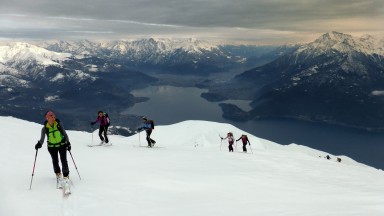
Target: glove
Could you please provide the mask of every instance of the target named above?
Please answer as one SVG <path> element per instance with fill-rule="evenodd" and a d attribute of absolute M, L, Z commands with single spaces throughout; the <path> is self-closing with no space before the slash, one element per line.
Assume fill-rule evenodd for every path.
<path fill-rule="evenodd" d="M 37 150 L 42 147 L 42 144 L 40 142 L 39 140 L 35 146 L 35 150 Z"/>
<path fill-rule="evenodd" d="M 67 150 L 70 151 L 71 151 L 71 145 L 69 141 L 67 141 L 65 145 Z"/>

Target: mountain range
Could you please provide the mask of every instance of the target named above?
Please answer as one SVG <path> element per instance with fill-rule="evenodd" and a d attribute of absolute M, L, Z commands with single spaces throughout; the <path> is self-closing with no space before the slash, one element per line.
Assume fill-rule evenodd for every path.
<path fill-rule="evenodd" d="M 223 101 L 227 99 L 251 100 L 252 110 L 246 112 L 232 104 L 222 103 L 223 116 L 232 120 L 243 121 L 264 118 L 290 118 L 310 121 L 331 123 L 373 131 L 384 131 L 384 116 L 381 111 L 384 107 L 384 40 L 367 35 L 359 37 L 337 32 L 328 32 L 310 43 L 290 46 L 253 46 L 215 45 L 196 39 L 147 39 L 98 42 L 85 40 L 77 41 L 58 41 L 2 43 L 0 47 L 0 98 L 1 102 L 0 115 L 10 115 L 33 121 L 40 121 L 42 113 L 47 109 L 54 109 L 61 112 L 63 116 L 74 119 L 68 123 L 70 128 L 85 129 L 84 121 L 90 121 L 89 110 L 109 110 L 118 119 L 114 123 L 120 126 L 128 126 L 125 122 L 130 122 L 135 116 L 120 116 L 121 111 L 137 103 L 148 99 L 134 97 L 129 91 L 155 84 L 175 84 L 175 80 L 186 79 L 185 83 L 179 82 L 178 85 L 190 85 L 210 89 L 201 96 L 211 101 Z M 234 78 L 227 81 L 216 78 L 225 73 Z M 158 74 L 168 74 L 174 76 L 173 80 L 166 80 Z M 39 114 L 30 116 L 30 110 Z M 189 77 L 201 77 L 194 81 Z"/>
<path fill-rule="evenodd" d="M 98 42 L 85 40 L 69 42 L 70 41 L 55 41 L 40 43 L 38 45 L 52 51 L 63 53 L 71 53 L 75 55 L 95 56 L 99 58 L 110 60 L 135 70 L 140 70 L 181 74 L 203 75 L 231 70 L 247 63 L 247 55 L 256 56 L 255 51 L 262 54 L 273 52 L 273 49 L 263 50 L 255 46 L 245 46 L 240 50 L 250 49 L 250 52 L 238 55 L 233 48 L 233 46 L 214 45 L 208 42 L 191 38 L 185 39 L 168 39 L 149 38 L 147 39 Z M 267 56 L 266 58 L 272 59 Z"/>
<path fill-rule="evenodd" d="M 52 109 L 61 112 L 62 116 L 73 120 L 67 123 L 69 128 L 86 129 L 83 121 L 90 121 L 89 110 L 109 110 L 116 118 L 114 124 L 124 126 L 132 120 L 133 116 L 120 116 L 121 111 L 146 98 L 137 98 L 130 94 L 131 90 L 160 82 L 156 75 L 160 73 L 174 74 L 180 77 L 186 74 L 204 78 L 212 73 L 221 73 L 232 70 L 246 67 L 251 68 L 253 64 L 260 64 L 261 61 L 252 61 L 251 65 L 246 61 L 253 56 L 263 60 L 276 58 L 273 49 L 264 49 L 254 46 L 248 46 L 246 54 L 242 55 L 235 51 L 235 47 L 212 45 L 206 42 L 194 39 L 156 39 L 150 38 L 131 41 L 116 41 L 98 42 L 85 40 L 77 41 L 15 42 L 2 42 L 0 49 L 0 99 L 2 103 L 0 110 L 0 115 L 9 115 L 38 122 L 46 109 Z M 30 115 L 32 109 L 35 115 Z"/>
<path fill-rule="evenodd" d="M 230 104 L 222 104 L 225 117 L 237 120 L 243 120 L 265 118 L 290 118 L 343 125 L 373 131 L 384 131 L 384 116 L 383 112 L 384 106 L 384 39 L 378 39 L 371 36 L 354 37 L 350 35 L 336 32 L 328 32 L 310 43 L 297 47 L 293 52 L 285 54 L 273 61 L 240 74 L 221 87 L 216 87 L 204 96 L 205 98 L 223 100 L 228 98 L 235 99 L 243 99 L 252 100 L 252 110 L 248 112 L 242 111 Z"/>

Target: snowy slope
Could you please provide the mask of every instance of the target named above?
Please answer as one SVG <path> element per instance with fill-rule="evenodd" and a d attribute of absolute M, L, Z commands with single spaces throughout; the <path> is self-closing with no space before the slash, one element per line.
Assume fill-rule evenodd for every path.
<path fill-rule="evenodd" d="M 296 145 L 283 146 L 249 135 L 252 146 L 253 153 L 228 153 L 224 142 L 220 151 L 220 136 L 231 130 L 237 139 L 244 132 L 228 124 L 200 121 L 187 121 L 167 126 L 157 126 L 153 134 L 157 148 L 151 149 L 139 147 L 140 143 L 144 146 L 144 133 L 129 137 L 110 136 L 113 143 L 112 147 L 86 147 L 88 143 L 98 142 L 97 133 L 74 131 L 68 131 L 72 146 L 72 153 L 81 176 L 80 180 L 68 154 L 74 193 L 67 199 L 62 198 L 61 191 L 55 189 L 55 178 L 52 170 L 50 158 L 45 145 L 38 153 L 36 168 L 31 191 L 29 187 L 35 153 L 34 145 L 39 137 L 41 125 L 9 117 L 0 117 L 1 140 L 0 163 L 1 176 L 0 215 L 24 216 L 67 215 L 102 216 L 129 215 L 185 216 L 218 215 L 224 216 L 285 215 L 299 216 L 318 215 L 335 215 L 339 216 L 361 215 L 380 216 L 384 214 L 384 172 L 358 163 L 346 157 L 340 163 L 322 158 L 326 153 Z"/>
<path fill-rule="evenodd" d="M 214 45 L 202 40 L 198 40 L 193 38 L 182 39 L 160 38 L 147 38 L 149 39 L 126 40 L 112 41 L 108 41 L 100 42 L 84 40 L 76 41 L 47 41 L 43 43 L 37 44 L 40 46 L 45 47 L 50 50 L 63 51 L 72 53 L 76 54 L 89 55 L 101 54 L 99 52 L 103 49 L 113 53 L 126 54 L 129 52 L 134 53 L 142 53 L 150 51 L 152 52 L 152 55 L 159 55 L 168 54 L 174 52 L 178 50 L 182 50 L 188 53 L 196 53 L 200 54 L 204 51 L 212 51 L 219 48 L 218 46 Z"/>
<path fill-rule="evenodd" d="M 332 31 L 325 34 L 316 39 L 314 42 L 304 45 L 297 50 L 295 54 L 298 55 L 302 54 L 303 52 L 312 55 L 312 56 L 321 55 L 327 52 L 335 52 L 335 51 L 346 54 L 350 54 L 356 52 L 362 53 L 366 55 L 375 55 L 384 56 L 384 39 L 379 39 L 374 37 L 370 35 L 365 35 L 361 37 L 354 37 L 350 35 Z"/>
<path fill-rule="evenodd" d="M 71 54 L 65 53 L 60 53 L 49 51 L 43 48 L 30 44 L 22 42 L 18 42 L 14 44 L 7 46 L 0 46 L 0 63 L 9 65 L 16 64 L 20 64 L 21 62 L 25 62 L 36 61 L 38 64 L 46 66 L 51 65 L 59 65 L 58 61 L 59 62 L 65 60 L 71 56 Z"/>

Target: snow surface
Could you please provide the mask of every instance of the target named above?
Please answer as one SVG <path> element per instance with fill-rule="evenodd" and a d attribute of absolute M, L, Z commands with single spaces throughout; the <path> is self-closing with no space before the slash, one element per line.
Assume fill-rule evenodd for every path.
<path fill-rule="evenodd" d="M 174 52 L 178 50 L 182 50 L 188 53 L 202 54 L 203 51 L 211 51 L 219 49 L 217 45 L 212 44 L 206 41 L 195 39 L 197 38 L 158 38 L 150 37 L 152 38 L 147 38 L 131 40 L 107 41 L 101 42 L 84 40 L 76 41 L 46 41 L 43 43 L 37 43 L 38 46 L 49 48 L 59 48 L 68 52 L 76 54 L 88 55 L 98 53 L 101 49 L 105 49 L 123 55 L 131 53 L 136 53 L 136 55 L 140 55 L 142 53 L 146 53 L 149 51 L 153 52 L 152 55 L 156 53 L 160 55 L 166 55 Z"/>
<path fill-rule="evenodd" d="M 47 66 L 50 65 L 61 65 L 54 61 L 63 61 L 69 58 L 72 54 L 64 53 L 58 53 L 47 50 L 27 43 L 22 42 L 18 42 L 10 46 L 0 46 L 0 63 L 6 64 L 10 63 L 19 62 L 31 61 L 36 60 L 39 64 Z"/>
<path fill-rule="evenodd" d="M 374 90 L 374 92 L 373 90 L 371 94 L 375 96 L 384 96 L 384 91 L 378 90 Z"/>
<path fill-rule="evenodd" d="M 342 53 L 349 54 L 353 52 L 358 52 L 363 53 L 366 55 L 375 55 L 384 56 L 384 40 L 368 35 L 365 35 L 361 37 L 354 37 L 350 35 L 332 31 L 323 35 L 318 38 L 313 42 L 304 45 L 299 48 L 296 52 L 297 55 L 304 52 L 310 53 L 316 56 L 320 55 L 328 51 L 337 51 Z"/>
<path fill-rule="evenodd" d="M 206 216 L 240 216 L 276 216 L 325 216 L 380 216 L 384 215 L 384 172 L 358 163 L 347 157 L 339 156 L 343 162 L 337 163 L 333 154 L 331 161 L 324 158 L 327 153 L 295 144 L 283 146 L 248 134 L 252 147 L 253 153 L 228 152 L 226 142 L 220 143 L 219 133 L 222 137 L 230 130 L 237 139 L 244 132 L 228 124 L 200 121 L 188 121 L 166 126 L 156 126 L 152 137 L 157 141 L 156 147 L 152 149 L 141 147 L 146 145 L 144 132 L 130 137 L 111 135 L 112 147 L 87 147 L 88 144 L 100 142 L 96 132 L 67 131 L 72 145 L 72 154 L 82 179 L 78 176 L 69 153 L 68 160 L 70 166 L 73 194 L 68 198 L 63 198 L 61 191 L 57 189 L 50 157 L 45 144 L 38 152 L 35 172 L 31 191 L 29 188 L 35 154 L 34 146 L 39 138 L 42 125 L 8 117 L 0 117 L 2 147 L 0 153 L 0 168 L 1 172 L 0 185 L 0 216 L 47 216 L 51 215 L 108 216 L 123 215 L 144 216 Z M 239 142 L 237 149 L 241 150 Z"/>

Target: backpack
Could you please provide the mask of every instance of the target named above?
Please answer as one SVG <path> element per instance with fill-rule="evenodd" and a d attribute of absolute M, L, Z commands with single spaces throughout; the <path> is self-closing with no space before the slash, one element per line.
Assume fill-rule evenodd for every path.
<path fill-rule="evenodd" d="M 152 120 L 147 121 L 150 123 L 151 127 L 151 129 L 154 129 L 154 121 Z"/>
<path fill-rule="evenodd" d="M 107 123 L 107 124 L 105 125 L 110 126 L 110 119 L 108 113 L 104 112 L 103 115 L 106 119 Z"/>
<path fill-rule="evenodd" d="M 247 143 L 248 139 L 247 135 L 242 135 L 241 138 L 243 143 Z"/>
<path fill-rule="evenodd" d="M 60 125 L 60 121 L 59 119 L 55 119 L 56 122 L 58 123 L 57 128 L 63 137 L 63 138 L 62 142 L 66 142 L 65 141 L 64 133 Z M 48 122 L 49 121 L 45 120 L 44 125 L 45 133 L 48 138 L 49 135 L 49 130 L 46 126 Z"/>

